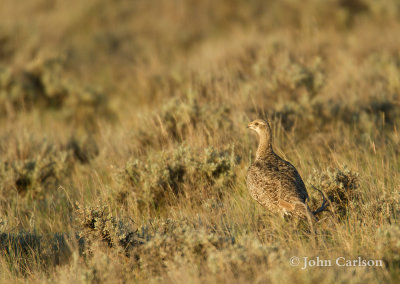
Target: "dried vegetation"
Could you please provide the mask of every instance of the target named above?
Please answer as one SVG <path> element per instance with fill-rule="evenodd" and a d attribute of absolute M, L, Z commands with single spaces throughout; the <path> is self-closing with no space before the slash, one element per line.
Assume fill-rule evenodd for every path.
<path fill-rule="evenodd" d="M 61 1 L 10 1 L 0 3 L 0 187 L 0 282 L 112 283 L 139 282 L 187 283 L 194 282 L 330 283 L 345 282 L 398 282 L 400 273 L 399 247 L 400 157 L 399 145 L 400 99 L 400 9 L 397 1 L 348 0 L 310 1 L 171 1 L 75 1 L 67 4 Z M 267 212 L 250 198 L 245 185 L 246 170 L 254 157 L 256 138 L 244 128 L 253 119 L 267 116 L 272 120 L 276 150 L 295 165 L 306 182 L 312 209 L 320 206 L 321 198 L 313 186 L 322 190 L 330 201 L 330 211 L 321 214 L 316 240 L 303 228 Z M 290 265 L 291 256 L 331 259 L 341 256 L 351 259 L 383 259 L 385 267 L 315 267 L 304 270 Z"/>

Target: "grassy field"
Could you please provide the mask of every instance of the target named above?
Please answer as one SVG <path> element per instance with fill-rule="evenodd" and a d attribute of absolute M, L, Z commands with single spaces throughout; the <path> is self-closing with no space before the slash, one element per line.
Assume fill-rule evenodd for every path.
<path fill-rule="evenodd" d="M 400 132 L 400 2 L 396 0 L 379 1 L 371 0 L 242 1 L 152 0 L 18 1 L 2 0 L 0 7 L 0 283 L 155 283 L 398 283 L 400 279 Z M 252 119 L 268 117 L 271 121 L 276 152 L 296 166 L 307 186 L 312 210 L 320 206 L 322 200 L 311 184 L 323 190 L 330 200 L 330 211 L 321 213 L 316 236 L 311 235 L 307 227 L 267 212 L 248 195 L 245 182 L 246 172 L 255 155 L 258 138 L 245 127 Z"/>

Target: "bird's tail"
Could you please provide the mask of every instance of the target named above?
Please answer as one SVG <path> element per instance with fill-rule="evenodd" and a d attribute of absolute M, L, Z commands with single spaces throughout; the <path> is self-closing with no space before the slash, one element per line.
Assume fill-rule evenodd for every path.
<path fill-rule="evenodd" d="M 327 203 L 327 200 L 325 196 L 322 191 L 318 189 L 313 185 L 311 185 L 312 187 L 320 193 L 323 199 L 323 202 L 320 208 L 319 208 L 313 212 L 311 212 L 315 215 L 323 211 L 328 207 L 329 203 Z"/>

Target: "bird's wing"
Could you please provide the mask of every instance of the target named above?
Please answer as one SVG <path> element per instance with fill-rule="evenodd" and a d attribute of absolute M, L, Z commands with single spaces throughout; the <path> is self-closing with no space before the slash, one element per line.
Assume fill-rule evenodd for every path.
<path fill-rule="evenodd" d="M 281 159 L 277 162 L 277 166 L 281 175 L 284 176 L 286 180 L 287 178 L 287 183 L 288 189 L 292 187 L 292 193 L 296 195 L 300 198 L 301 201 L 305 202 L 309 197 L 304 183 L 300 175 L 294 166 L 289 162 L 282 159 Z"/>
<path fill-rule="evenodd" d="M 286 211 L 290 211 L 294 210 L 298 203 L 302 203 L 306 200 L 307 193 L 304 186 L 302 190 L 300 183 L 300 188 L 295 174 L 292 170 L 296 171 L 298 177 L 301 179 L 294 167 L 290 165 L 286 165 L 284 169 L 276 163 L 259 163 L 255 162 L 249 169 L 247 177 L 247 186 L 252 197 L 262 205 L 267 208 L 273 210 L 277 208 L 283 209 Z"/>

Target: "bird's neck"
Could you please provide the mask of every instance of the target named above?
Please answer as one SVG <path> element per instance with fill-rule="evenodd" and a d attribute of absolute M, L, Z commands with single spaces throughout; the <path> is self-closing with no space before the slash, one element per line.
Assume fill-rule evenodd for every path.
<path fill-rule="evenodd" d="M 267 157 L 273 152 L 272 145 L 272 139 L 271 135 L 269 131 L 264 131 L 260 133 L 259 134 L 259 143 L 258 148 L 256 154 L 256 159 L 262 159 Z"/>

